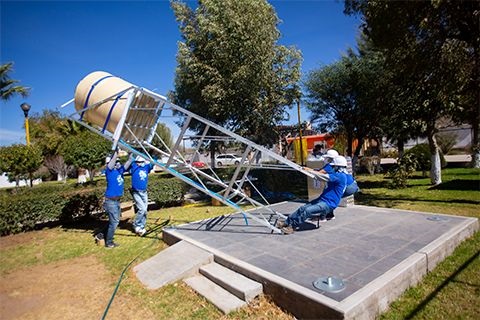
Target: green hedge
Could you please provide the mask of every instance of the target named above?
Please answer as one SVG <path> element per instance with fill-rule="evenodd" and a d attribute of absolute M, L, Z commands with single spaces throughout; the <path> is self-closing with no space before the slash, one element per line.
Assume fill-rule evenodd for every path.
<path fill-rule="evenodd" d="M 46 183 L 30 188 L 9 189 L 0 191 L 0 236 L 34 229 L 36 225 L 48 222 L 70 222 L 102 212 L 103 196 L 106 184 L 103 179 L 92 183 L 88 183 L 82 186 L 75 184 Z M 183 182 L 177 179 L 169 178 L 159 175 L 151 175 L 149 183 L 149 199 L 160 206 L 169 206 L 181 204 L 186 188 Z M 126 176 L 125 191 L 122 201 L 131 201 L 131 196 L 127 189 L 131 184 L 130 177 Z"/>

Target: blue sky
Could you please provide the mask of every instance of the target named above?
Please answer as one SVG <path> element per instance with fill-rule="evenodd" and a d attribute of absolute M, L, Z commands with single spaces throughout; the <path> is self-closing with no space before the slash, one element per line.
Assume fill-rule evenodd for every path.
<path fill-rule="evenodd" d="M 77 84 L 83 77 L 93 71 L 105 71 L 163 95 L 172 90 L 176 61 L 177 42 L 181 40 L 178 27 L 168 1 L 0 1 L 0 53 L 1 63 L 14 62 L 14 71 L 10 74 L 11 78 L 21 80 L 20 84 L 32 88 L 28 98 L 17 97 L 0 104 L 0 145 L 25 142 L 24 117 L 19 105 L 25 101 L 32 106 L 31 113 L 41 113 L 43 109 L 54 109 L 72 98 Z M 348 47 L 354 47 L 360 20 L 343 14 L 343 2 L 328 0 L 320 1 L 270 0 L 282 22 L 279 26 L 281 35 L 280 44 L 293 45 L 302 51 L 304 61 L 302 67 L 303 74 L 321 66 L 337 60 Z M 298 121 L 294 108 L 289 124 Z M 302 120 L 308 120 L 308 113 L 302 109 Z M 197 1 L 187 1 L 192 7 Z"/>

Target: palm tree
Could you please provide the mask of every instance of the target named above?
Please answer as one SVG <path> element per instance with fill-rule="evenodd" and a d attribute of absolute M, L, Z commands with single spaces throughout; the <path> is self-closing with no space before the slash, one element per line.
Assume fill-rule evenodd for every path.
<path fill-rule="evenodd" d="M 10 79 L 8 73 L 12 71 L 13 63 L 9 62 L 0 66 L 0 88 L 1 100 L 6 101 L 13 97 L 15 95 L 19 94 L 25 97 L 29 95 L 30 88 L 21 86 L 15 84 L 19 82 L 18 80 Z"/>

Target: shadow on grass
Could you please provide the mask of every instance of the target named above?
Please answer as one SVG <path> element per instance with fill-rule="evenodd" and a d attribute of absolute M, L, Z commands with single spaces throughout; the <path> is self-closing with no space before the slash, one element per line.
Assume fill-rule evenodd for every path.
<path fill-rule="evenodd" d="M 441 292 L 449 283 L 454 281 L 455 277 L 456 277 L 472 263 L 476 260 L 479 256 L 480 251 L 477 251 L 466 261 L 453 273 L 447 278 L 432 292 L 413 310 L 407 315 L 406 319 L 412 319 L 423 309 L 424 309 L 427 304 L 437 296 L 437 294 Z"/>
<path fill-rule="evenodd" d="M 108 219 L 104 217 L 92 216 L 88 216 L 75 221 L 65 222 L 50 222 L 36 225 L 34 230 L 40 230 L 46 227 L 50 228 L 57 227 L 61 227 L 66 232 L 78 232 L 82 233 L 86 232 L 91 233 L 92 237 L 101 232 L 105 234 L 108 227 Z M 147 233 L 142 237 L 149 238 L 154 237 L 161 238 L 160 233 L 164 227 L 171 223 L 171 219 L 155 218 L 157 219 L 147 218 Z M 122 237 L 138 237 L 138 235 L 134 233 L 131 220 L 133 218 L 121 218 L 117 230 L 121 229 L 131 231 L 131 235 L 122 234 Z"/>
<path fill-rule="evenodd" d="M 395 199 L 391 197 L 386 196 L 380 197 L 381 196 L 360 192 L 362 193 L 359 193 L 355 194 L 354 199 L 355 197 L 355 204 L 363 205 L 368 206 L 380 206 L 389 208 L 393 208 L 394 207 L 402 201 L 394 201 Z M 401 199 L 403 201 L 407 199 Z M 401 200 L 399 199 L 397 198 L 397 200 Z"/>
<path fill-rule="evenodd" d="M 480 180 L 470 180 L 457 179 L 442 183 L 436 186 L 431 187 L 430 190 L 461 190 L 476 191 L 480 191 Z"/>
<path fill-rule="evenodd" d="M 380 202 L 384 205 L 389 208 L 393 207 L 397 204 L 407 201 L 416 202 L 439 203 L 447 203 L 470 204 L 480 204 L 480 200 L 451 199 L 444 199 L 440 200 L 419 198 L 415 197 L 408 197 L 402 196 L 402 197 L 382 195 L 374 195 L 362 192 L 355 195 L 355 203 L 368 206 L 376 206 Z"/>
<path fill-rule="evenodd" d="M 385 180 L 381 181 L 358 181 L 358 186 L 359 184 L 360 189 L 376 189 L 387 188 L 389 184 L 389 181 Z"/>

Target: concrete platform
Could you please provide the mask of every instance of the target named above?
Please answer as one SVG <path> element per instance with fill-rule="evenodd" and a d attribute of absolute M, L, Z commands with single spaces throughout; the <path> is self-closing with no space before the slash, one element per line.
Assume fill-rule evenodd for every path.
<path fill-rule="evenodd" d="M 164 229 L 163 238 L 170 246 L 180 240 L 187 241 L 213 254 L 214 261 L 261 283 L 265 294 L 270 295 L 276 304 L 300 318 L 331 319 L 373 319 L 380 313 L 407 288 L 419 282 L 424 275 L 450 254 L 459 243 L 479 229 L 479 219 L 364 206 L 345 207 L 335 210 L 336 219 L 321 224 L 318 230 L 313 223 L 305 223 L 300 230 L 291 235 L 272 234 L 270 230 L 250 220 L 247 226 L 241 213 L 219 217 Z M 343 280 L 344 289 L 337 292 L 318 289 L 312 284 L 320 278 L 330 276 Z M 273 205 L 275 210 L 287 214 L 292 212 L 303 203 L 285 202 Z"/>

